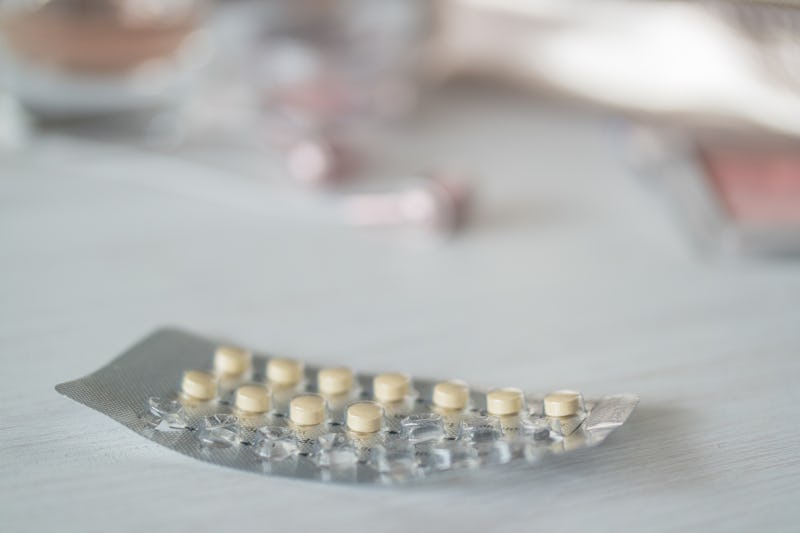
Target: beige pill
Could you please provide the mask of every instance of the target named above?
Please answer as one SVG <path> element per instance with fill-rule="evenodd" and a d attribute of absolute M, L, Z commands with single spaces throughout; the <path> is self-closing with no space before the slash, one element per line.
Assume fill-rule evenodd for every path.
<path fill-rule="evenodd" d="M 352 370 L 346 367 L 338 367 L 336 368 L 328 368 L 320 370 L 317 377 L 318 381 L 318 391 L 323 394 L 336 395 L 347 393 L 353 388 L 354 376 Z"/>
<path fill-rule="evenodd" d="M 383 411 L 379 404 L 372 402 L 359 402 L 349 406 L 347 410 L 346 423 L 348 428 L 359 433 L 375 433 L 381 430 Z"/>
<path fill-rule="evenodd" d="M 207 372 L 196 370 L 189 370 L 184 373 L 181 386 L 182 392 L 188 396 L 201 400 L 210 400 L 216 397 L 217 393 L 217 382 L 215 377 L 211 374 Z"/>
<path fill-rule="evenodd" d="M 400 373 L 387 373 L 376 376 L 373 381 L 373 392 L 375 399 L 381 402 L 394 402 L 402 400 L 408 394 L 410 386 L 410 379 L 408 375 Z"/>
<path fill-rule="evenodd" d="M 267 365 L 267 377 L 270 382 L 278 385 L 287 386 L 292 386 L 298 384 L 303 378 L 304 367 L 302 363 L 297 360 L 276 358 L 269 361 Z"/>
<path fill-rule="evenodd" d="M 571 416 L 577 414 L 581 407 L 581 396 L 578 392 L 567 390 L 561 390 L 552 392 L 545 396 L 544 401 L 544 411 L 546 416 L 558 417 Z"/>
<path fill-rule="evenodd" d="M 246 385 L 238 388 L 235 395 L 235 407 L 243 411 L 253 413 L 263 413 L 269 411 L 270 407 L 270 398 L 268 388 L 258 385 Z"/>
<path fill-rule="evenodd" d="M 452 382 L 445 382 L 437 383 L 433 390 L 432 400 L 435 406 L 447 409 L 464 409 L 468 402 L 469 389 L 464 384 L 450 381 Z"/>
<path fill-rule="evenodd" d="M 315 395 L 300 395 L 291 400 L 290 405 L 290 417 L 291 421 L 300 426 L 311 426 L 321 424 L 325 419 L 325 401 L 321 396 Z"/>
<path fill-rule="evenodd" d="M 487 408 L 488 413 L 500 416 L 517 414 L 523 409 L 524 397 L 521 390 L 514 388 L 505 388 L 490 391 L 486 396 Z"/>
<path fill-rule="evenodd" d="M 216 349 L 214 360 L 214 367 L 217 372 L 229 376 L 241 376 L 250 370 L 251 362 L 251 353 L 247 350 L 240 348 L 229 346 L 221 346 Z"/>

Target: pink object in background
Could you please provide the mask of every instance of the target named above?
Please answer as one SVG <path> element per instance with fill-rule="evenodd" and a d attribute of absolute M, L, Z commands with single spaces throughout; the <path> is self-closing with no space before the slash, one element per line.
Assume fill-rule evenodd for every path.
<path fill-rule="evenodd" d="M 346 202 L 345 214 L 348 222 L 358 226 L 387 226 L 400 225 L 419 226 L 445 233 L 455 232 L 463 228 L 467 221 L 471 204 L 472 193 L 467 181 L 459 173 L 447 171 L 436 171 L 423 178 L 419 183 L 398 191 L 355 195 Z"/>
<path fill-rule="evenodd" d="M 702 153 L 702 161 L 711 181 L 729 214 L 741 224 L 772 225 L 800 223 L 800 152 L 779 152 L 775 151 L 747 152 L 735 150 L 707 150 Z"/>

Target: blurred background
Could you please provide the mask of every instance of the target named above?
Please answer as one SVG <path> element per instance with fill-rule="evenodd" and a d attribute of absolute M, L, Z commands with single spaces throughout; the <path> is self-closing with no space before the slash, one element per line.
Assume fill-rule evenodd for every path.
<path fill-rule="evenodd" d="M 674 209 L 675 219 L 700 248 L 726 254 L 790 256 L 800 251 L 800 31 L 800 12 L 794 1 L 739 1 L 680 2 L 549 0 L 362 0 L 229 1 L 192 0 L 3 0 L 0 4 L 0 145 L 6 175 L 15 159 L 28 157 L 47 139 L 68 137 L 89 142 L 127 146 L 205 165 L 222 165 L 233 173 L 261 181 L 291 197 L 284 216 L 324 220 L 331 224 L 390 227 L 390 233 L 440 235 L 465 230 L 482 198 L 475 185 L 503 173 L 436 150 L 396 164 L 386 152 L 435 128 L 450 128 L 454 138 L 461 133 L 458 118 L 431 126 L 420 123 L 452 93 L 467 100 L 458 116 L 493 113 L 510 94 L 563 117 L 591 116 L 607 125 L 608 151 Z M 528 145 L 517 164 L 523 166 L 543 157 L 542 139 L 499 137 L 488 127 L 476 141 L 486 153 L 504 144 Z M 563 163 L 548 170 L 550 180 L 573 179 L 567 164 L 578 147 L 567 139 L 555 148 L 564 152 Z M 234 181 L 221 186 L 229 203 L 252 204 L 254 191 Z M 208 184 L 180 182 L 164 175 L 158 186 L 215 196 Z"/>

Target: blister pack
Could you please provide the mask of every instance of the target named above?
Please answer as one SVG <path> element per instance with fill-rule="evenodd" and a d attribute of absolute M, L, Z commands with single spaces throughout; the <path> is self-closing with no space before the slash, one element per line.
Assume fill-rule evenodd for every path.
<path fill-rule="evenodd" d="M 634 394 L 621 394 L 585 400 L 579 392 L 564 390 L 543 394 L 526 394 L 514 387 L 480 391 L 462 382 L 414 379 L 403 373 L 362 374 L 345 367 L 315 368 L 294 359 L 262 356 L 247 350 L 172 329 L 162 329 L 148 336 L 112 362 L 87 377 L 58 385 L 56 391 L 107 415 L 150 440 L 196 459 L 251 472 L 323 481 L 390 485 L 426 479 L 445 478 L 448 474 L 477 472 L 492 467 L 534 465 L 550 456 L 600 444 L 611 431 L 623 424 L 639 400 Z"/>

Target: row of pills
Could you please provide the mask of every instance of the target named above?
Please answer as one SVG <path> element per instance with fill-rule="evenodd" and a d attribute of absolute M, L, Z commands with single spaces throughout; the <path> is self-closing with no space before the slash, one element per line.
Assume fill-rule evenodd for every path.
<path fill-rule="evenodd" d="M 193 400 L 208 401 L 217 397 L 217 379 L 246 378 L 252 374 L 252 356 L 248 350 L 223 345 L 217 349 L 214 358 L 214 374 L 197 370 L 185 371 L 181 387 L 183 395 Z M 304 364 L 292 359 L 274 358 L 268 361 L 266 368 L 266 377 L 270 388 L 278 390 L 296 387 L 304 380 Z M 402 401 L 411 393 L 411 381 L 408 375 L 398 373 L 387 373 L 376 376 L 373 380 L 373 398 L 384 405 Z M 348 367 L 321 369 L 317 375 L 317 391 L 325 397 L 346 395 L 353 390 L 355 382 L 354 374 Z M 436 384 L 433 389 L 432 402 L 435 408 L 454 412 L 466 409 L 469 403 L 469 389 L 463 383 L 451 381 Z M 486 396 L 486 409 L 489 414 L 497 416 L 511 416 L 520 413 L 525 407 L 525 399 L 521 390 L 512 388 L 491 390 Z M 262 385 L 244 385 L 235 390 L 234 405 L 238 410 L 248 413 L 264 413 L 271 409 L 269 390 Z M 556 391 L 545 396 L 543 403 L 544 415 L 554 417 L 566 417 L 574 415 L 582 409 L 582 399 L 579 393 L 572 391 Z M 311 422 L 324 417 L 325 410 L 324 399 L 305 394 L 295 408 L 296 417 L 291 416 L 292 410 L 290 405 L 290 418 L 303 425 L 322 422 Z M 306 398 L 316 398 L 323 403 L 316 407 L 311 407 L 316 400 Z"/>

